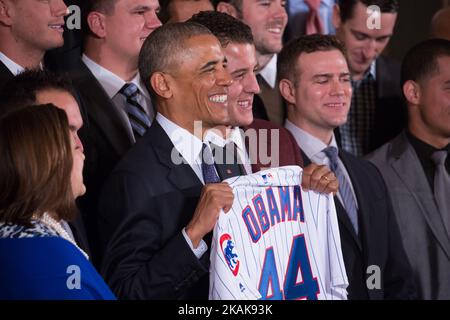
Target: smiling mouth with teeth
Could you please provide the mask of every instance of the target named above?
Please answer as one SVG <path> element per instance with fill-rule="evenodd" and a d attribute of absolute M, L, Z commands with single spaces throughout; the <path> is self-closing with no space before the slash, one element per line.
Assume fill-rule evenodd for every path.
<path fill-rule="evenodd" d="M 280 27 L 271 27 L 273 28 L 268 28 L 267 30 L 272 33 L 279 34 L 283 33 L 282 32 L 282 28 Z"/>
<path fill-rule="evenodd" d="M 345 103 L 326 103 L 325 106 L 328 107 L 335 108 L 344 107 L 345 105 Z"/>
<path fill-rule="evenodd" d="M 223 103 L 227 102 L 227 100 L 228 96 L 225 94 L 223 95 L 214 95 L 209 98 L 209 100 L 215 103 Z"/>
<path fill-rule="evenodd" d="M 61 31 L 63 31 L 63 25 L 59 24 L 57 25 L 49 25 L 50 28 L 54 30 Z"/>
<path fill-rule="evenodd" d="M 245 100 L 243 101 L 238 101 L 239 108 L 240 107 L 244 109 L 247 109 L 253 106 L 252 105 L 250 102 L 251 101 Z"/>

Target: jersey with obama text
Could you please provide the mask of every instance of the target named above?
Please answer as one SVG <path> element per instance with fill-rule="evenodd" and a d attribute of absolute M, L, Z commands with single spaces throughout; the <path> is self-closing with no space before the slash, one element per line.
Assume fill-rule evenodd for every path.
<path fill-rule="evenodd" d="M 232 188 L 235 197 L 232 208 L 228 213 L 221 212 L 214 230 L 211 252 L 210 281 L 209 299 L 274 299 L 278 300 L 291 299 L 346 299 L 348 282 L 342 255 L 338 224 L 332 195 L 319 194 L 312 191 L 304 192 L 300 186 L 302 170 L 299 166 L 288 166 L 258 172 L 250 175 L 236 177 L 226 180 Z"/>

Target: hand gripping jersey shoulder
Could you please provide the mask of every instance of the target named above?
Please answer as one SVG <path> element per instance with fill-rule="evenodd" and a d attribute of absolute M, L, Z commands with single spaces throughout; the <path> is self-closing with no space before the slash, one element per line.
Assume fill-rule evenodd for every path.
<path fill-rule="evenodd" d="M 286 166 L 226 180 L 233 189 L 235 198 L 232 209 L 226 214 L 222 212 L 215 227 L 211 251 L 210 284 L 209 299 L 346 299 L 348 282 L 343 261 L 336 213 L 332 196 L 303 191 L 300 186 L 302 169 L 297 166 Z"/>

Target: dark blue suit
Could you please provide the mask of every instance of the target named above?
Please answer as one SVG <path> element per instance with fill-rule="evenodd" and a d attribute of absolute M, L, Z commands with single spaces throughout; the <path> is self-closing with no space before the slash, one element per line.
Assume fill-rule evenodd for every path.
<path fill-rule="evenodd" d="M 102 272 L 112 289 L 120 298 L 133 299 L 207 299 L 208 285 L 209 252 L 205 253 L 200 261 L 194 254 L 185 240 L 181 232 L 193 216 L 203 184 L 188 164 L 175 165 L 171 160 L 171 153 L 174 146 L 160 125 L 155 121 L 147 132 L 124 157 L 113 171 L 103 188 L 100 200 L 101 241 L 108 244 L 103 264 Z"/>

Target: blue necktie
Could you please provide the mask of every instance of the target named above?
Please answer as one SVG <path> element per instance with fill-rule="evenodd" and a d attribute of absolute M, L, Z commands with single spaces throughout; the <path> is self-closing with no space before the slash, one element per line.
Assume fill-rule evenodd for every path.
<path fill-rule="evenodd" d="M 135 139 L 143 136 L 151 124 L 150 120 L 147 114 L 143 108 L 138 102 L 137 97 L 139 90 L 135 84 L 131 83 L 126 83 L 119 92 L 126 97 L 126 111 L 128 115 Z"/>
<path fill-rule="evenodd" d="M 351 188 L 344 174 L 343 170 L 339 167 L 338 162 L 338 151 L 336 147 L 330 146 L 322 150 L 326 154 L 330 161 L 330 168 L 335 174 L 338 179 L 339 185 L 339 192 L 344 206 L 352 224 L 357 235 L 359 231 L 358 224 L 358 216 L 357 211 L 356 202 L 353 196 Z"/>
<path fill-rule="evenodd" d="M 218 175 L 217 174 L 214 163 L 214 159 L 210 148 L 206 143 L 203 143 L 202 150 L 202 160 L 201 164 L 203 177 L 205 185 L 206 184 L 213 183 L 217 183 L 221 181 Z"/>

